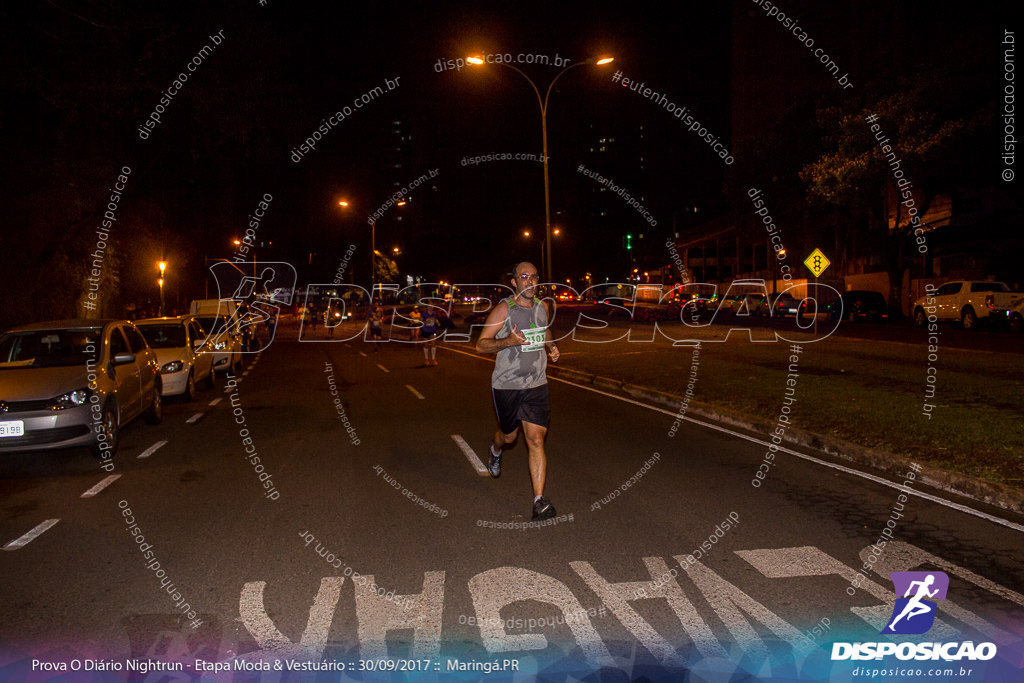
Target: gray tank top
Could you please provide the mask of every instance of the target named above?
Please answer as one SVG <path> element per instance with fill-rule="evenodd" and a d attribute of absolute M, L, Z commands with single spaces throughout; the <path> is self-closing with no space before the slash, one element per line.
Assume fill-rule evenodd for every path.
<path fill-rule="evenodd" d="M 546 308 L 540 300 L 535 298 L 532 307 L 526 308 L 516 303 L 512 296 L 504 300 L 510 311 L 495 339 L 502 339 L 509 337 L 513 326 L 533 343 L 512 346 L 497 352 L 495 368 L 492 375 L 492 387 L 496 389 L 529 389 L 546 384 L 546 363 L 547 355 L 544 346 L 545 333 L 548 323 Z"/>

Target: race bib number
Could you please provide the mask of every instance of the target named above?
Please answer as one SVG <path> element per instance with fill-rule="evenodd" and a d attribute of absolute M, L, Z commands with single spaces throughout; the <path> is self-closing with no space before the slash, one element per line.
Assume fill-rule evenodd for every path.
<path fill-rule="evenodd" d="M 521 347 L 521 352 L 535 352 L 543 349 L 544 347 L 546 328 L 530 328 L 522 331 L 528 343 Z"/>

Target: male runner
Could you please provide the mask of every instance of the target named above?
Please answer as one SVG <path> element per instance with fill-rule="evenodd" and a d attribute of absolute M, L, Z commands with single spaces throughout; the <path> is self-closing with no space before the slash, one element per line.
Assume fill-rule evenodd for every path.
<path fill-rule="evenodd" d="M 535 266 L 526 261 L 514 266 L 512 283 L 515 295 L 499 302 L 488 316 L 476 346 L 480 353 L 497 353 L 496 364 L 492 376 L 492 393 L 499 424 L 489 447 L 490 458 L 488 468 L 492 477 L 500 477 L 502 448 L 514 443 L 521 425 L 529 452 L 529 466 L 534 496 L 532 519 L 539 520 L 554 517 L 556 510 L 543 495 L 546 475 L 546 458 L 544 442 L 549 422 L 550 408 L 546 375 L 546 349 L 553 363 L 558 361 L 559 351 L 548 329 L 548 311 L 535 294 L 539 278 Z"/>
<path fill-rule="evenodd" d="M 371 336 L 375 343 L 375 352 L 379 352 L 381 347 L 382 329 L 382 325 L 384 316 L 384 312 L 378 301 L 374 301 L 371 305 L 368 315 L 369 325 Z"/>
<path fill-rule="evenodd" d="M 440 331 L 440 319 L 438 315 L 437 310 L 434 306 L 427 306 L 421 318 L 422 322 L 422 327 L 418 329 L 420 339 L 426 340 L 423 349 L 425 366 L 437 366 L 436 355 L 436 347 L 437 337 Z"/>

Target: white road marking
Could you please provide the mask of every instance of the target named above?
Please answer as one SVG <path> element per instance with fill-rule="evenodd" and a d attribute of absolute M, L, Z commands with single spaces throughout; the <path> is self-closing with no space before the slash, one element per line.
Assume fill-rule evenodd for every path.
<path fill-rule="evenodd" d="M 22 536 L 15 540 L 10 542 L 3 547 L 4 550 L 16 550 L 23 547 L 60 521 L 59 519 L 51 519 L 44 521 Z"/>
<path fill-rule="evenodd" d="M 381 364 L 377 364 L 378 369 L 379 368 L 383 371 L 387 373 L 391 372 Z"/>
<path fill-rule="evenodd" d="M 191 424 L 196 422 L 204 416 L 204 413 L 200 412 L 193 415 L 185 421 L 186 423 Z"/>
<path fill-rule="evenodd" d="M 410 385 L 406 385 L 406 386 L 413 394 L 415 396 L 419 399 L 424 399 L 425 397 L 413 387 Z"/>
<path fill-rule="evenodd" d="M 474 451 L 461 435 L 454 434 L 450 436 L 456 443 L 462 451 L 476 472 L 482 476 L 488 476 L 489 472 Z"/>
<path fill-rule="evenodd" d="M 223 400 L 221 396 L 211 401 L 207 406 L 212 407 L 216 405 Z"/>
<path fill-rule="evenodd" d="M 440 656 L 442 616 L 444 604 L 444 571 L 429 571 L 424 573 L 423 589 L 421 593 L 409 595 L 394 595 L 393 590 L 382 596 L 376 587 L 374 574 L 365 575 L 365 586 L 362 575 L 358 580 L 353 578 L 360 657 L 366 659 L 388 659 L 387 635 L 390 630 L 409 629 L 413 631 L 411 657 L 421 659 L 436 659 Z"/>
<path fill-rule="evenodd" d="M 601 577 L 589 562 L 569 562 L 571 566 L 637 640 L 664 664 L 684 669 L 685 663 L 677 654 L 674 647 L 659 634 L 628 602 L 642 599 L 665 599 L 682 624 L 685 630 L 703 657 L 726 657 L 727 653 L 677 582 L 665 580 L 657 590 L 652 588 L 661 576 L 669 576 L 669 568 L 662 557 L 644 557 L 644 562 L 651 580 L 611 583 Z"/>
<path fill-rule="evenodd" d="M 144 451 L 136 457 L 139 459 L 147 458 L 151 455 L 157 450 L 168 443 L 165 439 L 157 442 Z"/>
<path fill-rule="evenodd" d="M 598 607 L 585 608 L 570 586 L 579 584 L 513 565 L 486 570 L 471 577 L 467 585 L 480 634 L 480 643 L 490 654 L 547 649 L 553 637 L 550 606 L 560 611 L 580 651 L 591 666 L 621 666 L 631 661 L 623 658 L 618 624 L 609 625 L 611 640 L 604 642 L 594 617 L 613 616 L 649 653 L 672 667 L 685 660 L 673 649 L 681 637 L 661 635 L 647 619 L 660 612 L 668 616 L 663 600 L 680 621 L 687 638 L 705 658 L 729 660 L 739 647 L 742 655 L 768 653 L 768 639 L 786 641 L 800 659 L 820 646 L 809 633 L 803 633 L 750 594 L 689 555 L 671 556 L 683 571 L 671 570 L 663 557 L 643 557 L 644 570 L 634 570 L 626 580 L 613 583 L 599 574 L 593 562 L 568 563 L 586 585 L 580 596 L 598 596 Z M 412 658 L 437 658 L 440 649 L 445 592 L 445 571 L 425 571 L 421 593 L 382 595 L 373 575 L 353 575 L 356 634 L 360 656 L 370 659 L 386 659 L 389 631 L 412 630 Z M 241 621 L 261 649 L 237 656 L 240 660 L 271 662 L 280 658 L 319 659 L 325 647 L 339 599 L 343 577 L 324 577 L 298 644 L 280 632 L 264 607 L 265 581 L 250 582 L 243 585 L 239 605 Z M 768 579 L 791 585 L 794 577 L 819 578 L 835 589 L 838 599 L 825 602 L 840 610 L 846 605 L 852 613 L 879 627 L 889 615 L 894 593 L 870 580 L 858 584 L 881 604 L 858 608 L 863 598 L 847 599 L 843 585 L 860 573 L 813 546 L 733 551 Z M 873 571 L 881 576 L 896 566 L 902 571 L 926 564 L 940 566 L 1018 605 L 1024 597 L 914 546 L 898 542 L 887 550 L 888 567 L 875 566 Z M 999 628 L 947 599 L 938 606 L 944 613 L 1009 649 L 1020 638 Z M 538 614 L 536 603 L 548 605 L 536 626 L 520 616 L 514 629 L 501 617 L 504 609 L 515 604 L 532 618 Z M 755 581 L 758 590 L 791 612 L 786 597 Z M 963 634 L 963 628 L 951 630 L 937 619 L 934 632 Z M 646 608 L 641 615 L 632 605 L 642 600 Z M 609 644 L 621 653 L 610 656 Z M 291 624 L 298 615 L 288 615 Z M 830 575 L 844 579 L 837 583 Z"/>
<path fill-rule="evenodd" d="M 243 587 L 239 604 L 241 621 L 252 636 L 261 650 L 237 656 L 237 659 L 253 661 L 272 661 L 279 658 L 317 661 L 321 659 L 345 577 L 324 577 L 321 582 L 320 588 L 310 610 L 306 628 L 297 645 L 279 631 L 266 612 L 264 605 L 264 590 L 266 582 L 248 582 Z"/>
<path fill-rule="evenodd" d="M 891 615 L 891 603 L 896 597 L 892 590 L 863 576 L 856 570 L 813 546 L 803 547 L 733 551 L 769 579 L 783 579 L 834 575 L 842 578 L 843 582 L 870 594 L 882 604 L 870 607 L 850 607 L 850 611 L 879 631 Z M 909 571 L 925 565 L 934 565 L 1006 600 L 1024 605 L 1024 596 L 911 544 L 892 540 L 871 570 L 883 578 L 896 571 Z M 940 601 L 939 610 L 968 625 L 996 641 L 1009 645 L 1016 637 L 958 604 L 951 599 Z M 958 633 L 960 631 L 937 619 L 929 633 Z M 859 553 L 862 562 L 867 562 L 873 550 L 868 546 Z"/>
<path fill-rule="evenodd" d="M 107 477 L 81 495 L 82 498 L 86 498 L 93 497 L 99 493 L 122 476 L 119 474 L 114 474 Z"/>
<path fill-rule="evenodd" d="M 758 631 L 770 630 L 778 639 L 788 642 L 794 651 L 807 649 L 810 644 L 808 638 L 796 628 L 743 591 L 698 561 L 690 563 L 685 555 L 678 555 L 673 557 L 678 562 L 694 585 L 701 591 L 737 644 L 743 649 L 744 655 L 752 658 L 769 656 L 768 646 Z M 755 628 L 744 615 L 751 617 L 760 625 L 760 629 Z M 676 580 L 670 575 L 669 580 Z"/>
<path fill-rule="evenodd" d="M 483 644 L 489 653 L 547 649 L 548 638 L 540 633 L 512 634 L 506 633 L 501 616 L 501 608 L 521 601 L 536 601 L 557 607 L 565 615 L 565 619 L 588 663 L 593 667 L 616 666 L 609 651 L 594 627 L 581 603 L 564 583 L 550 576 L 518 567 L 503 567 L 479 573 L 471 578 L 468 585 L 474 606 Z"/>

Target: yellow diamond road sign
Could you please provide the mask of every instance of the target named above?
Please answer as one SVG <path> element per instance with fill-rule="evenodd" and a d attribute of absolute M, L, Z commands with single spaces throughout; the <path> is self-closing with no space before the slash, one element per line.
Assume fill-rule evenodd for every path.
<path fill-rule="evenodd" d="M 820 250 L 816 248 L 807 258 L 804 262 L 804 265 L 812 272 L 815 277 L 819 277 L 827 268 L 830 264 L 830 262 Z"/>

